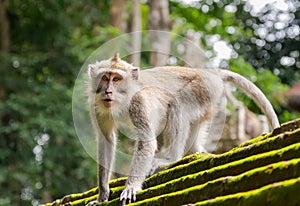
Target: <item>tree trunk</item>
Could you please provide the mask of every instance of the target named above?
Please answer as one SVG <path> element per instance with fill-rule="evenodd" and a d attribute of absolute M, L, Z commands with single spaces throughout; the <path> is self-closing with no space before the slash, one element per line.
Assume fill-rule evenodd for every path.
<path fill-rule="evenodd" d="M 170 37 L 169 32 L 171 28 L 171 23 L 169 15 L 169 7 L 168 0 L 150 0 L 149 4 L 150 8 L 150 12 L 148 18 L 148 26 L 150 30 L 157 30 L 161 32 L 151 32 L 150 34 L 150 38 L 152 43 L 151 50 L 152 50 L 150 58 L 150 64 L 154 66 L 161 66 L 166 64 L 169 56 L 170 48 Z"/>
<path fill-rule="evenodd" d="M 135 66 L 140 66 L 140 62 L 141 52 L 140 54 L 141 48 L 142 39 L 141 32 L 142 23 L 141 20 L 141 15 L 140 4 L 139 0 L 132 0 L 132 13 L 131 32 L 133 32 L 131 36 L 132 38 L 132 51 L 133 53 L 131 57 L 131 61 L 134 65 Z"/>
<path fill-rule="evenodd" d="M 1 35 L 1 51 L 8 53 L 9 52 L 11 48 L 10 33 L 10 27 L 9 20 L 7 16 L 6 9 L 6 0 L 0 0 L 0 21 Z"/>
<path fill-rule="evenodd" d="M 194 33 L 189 33 L 185 35 L 187 40 L 185 46 L 184 60 L 185 62 L 184 66 L 187 66 L 195 68 L 204 68 L 205 66 L 205 57 L 204 52 L 201 45 L 200 39 L 196 37 Z"/>
<path fill-rule="evenodd" d="M 127 28 L 127 25 L 125 17 L 126 17 L 126 13 L 125 0 L 112 0 L 111 3 L 110 14 L 110 18 L 109 20 L 111 25 L 120 29 L 120 31 L 125 32 L 126 32 Z"/>

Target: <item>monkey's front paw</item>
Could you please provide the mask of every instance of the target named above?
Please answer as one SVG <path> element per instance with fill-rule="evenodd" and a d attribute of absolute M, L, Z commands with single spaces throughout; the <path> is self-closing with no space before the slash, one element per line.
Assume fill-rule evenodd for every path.
<path fill-rule="evenodd" d="M 122 205 L 125 205 L 126 203 L 130 204 L 129 203 L 137 201 L 136 200 L 136 193 L 141 190 L 141 187 L 135 186 L 126 186 L 126 187 L 121 194 L 120 199 L 122 201 Z"/>
<path fill-rule="evenodd" d="M 97 204 L 98 203 L 100 202 L 97 200 L 93 201 L 92 201 L 85 205 L 86 206 L 92 206 Z"/>
<path fill-rule="evenodd" d="M 93 206 L 100 202 L 104 202 L 108 201 L 109 195 L 109 193 L 107 192 L 102 192 L 99 196 L 97 200 L 92 201 L 85 205 L 86 206 Z"/>
<path fill-rule="evenodd" d="M 109 192 L 102 191 L 102 193 L 101 191 L 98 198 L 98 202 L 104 202 L 108 201 L 109 197 Z"/>

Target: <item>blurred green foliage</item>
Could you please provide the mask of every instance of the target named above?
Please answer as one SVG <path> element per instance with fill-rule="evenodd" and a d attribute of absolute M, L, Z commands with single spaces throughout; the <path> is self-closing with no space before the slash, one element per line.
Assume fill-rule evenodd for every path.
<path fill-rule="evenodd" d="M 183 4 L 178 1 L 172 1 L 170 7 L 172 14 L 177 18 L 183 18 L 188 27 L 181 24 L 183 32 L 189 29 L 201 32 L 204 47 L 210 47 L 207 41 L 211 35 L 217 35 L 217 38 L 227 41 L 230 46 L 249 63 L 256 69 L 262 68 L 267 69 L 278 76 L 283 83 L 291 85 L 300 80 L 300 56 L 299 52 L 300 44 L 300 29 L 299 25 L 300 17 L 300 3 L 296 0 L 286 0 L 286 8 L 281 8 L 274 3 L 267 4 L 264 8 L 259 11 L 255 11 L 249 1 L 245 1 L 235 0 L 231 1 L 223 0 L 218 1 L 205 0 L 201 1 L 193 1 L 188 4 Z"/>
<path fill-rule="evenodd" d="M 44 200 L 59 198 L 67 194 L 83 191 L 95 185 L 96 175 L 95 163 L 85 152 L 76 136 L 73 124 L 71 102 L 73 85 L 77 74 L 85 60 L 91 53 L 102 44 L 120 34 L 119 30 L 108 25 L 110 1 L 106 0 L 100 1 L 96 0 L 78 1 L 65 0 L 47 1 L 19 0 L 9 0 L 7 4 L 7 12 L 10 23 L 10 36 L 12 44 L 9 52 L 0 51 L 0 170 L 0 205 L 37 205 Z M 214 1 L 200 1 L 194 6 L 181 4 L 173 0 L 170 4 L 170 10 L 174 23 L 180 20 L 184 22 L 174 27 L 174 31 L 183 34 L 191 29 L 200 32 L 205 49 L 212 50 L 211 46 L 208 42 L 209 37 L 218 34 L 219 38 L 227 41 L 236 51 L 238 55 L 224 65 L 254 81 L 264 92 L 272 102 L 280 116 L 281 122 L 297 117 L 278 104 L 274 94 L 284 91 L 290 85 L 299 80 L 299 53 L 294 50 L 300 48 L 299 35 L 291 39 L 287 34 L 284 38 L 270 42 L 261 38 L 255 30 L 255 25 L 264 24 L 264 16 L 273 9 L 266 9 L 263 14 L 251 15 L 251 10 L 245 9 L 245 1 L 228 1 L 224 0 Z M 292 65 L 280 65 L 280 57 L 292 55 L 296 62 Z M 147 28 L 147 15 L 149 11 L 147 5 L 143 3 L 142 8 L 143 29 Z M 295 11 L 291 11 L 294 17 L 287 27 L 292 26 L 299 21 L 299 6 Z M 265 46 L 257 46 L 257 40 L 265 40 Z M 228 10 L 228 5 L 232 5 L 233 10 Z M 249 106 L 256 110 L 250 101 Z M 281 49 L 276 51 L 279 43 Z M 270 29 L 269 33 L 275 32 Z"/>
<path fill-rule="evenodd" d="M 93 186 L 96 176 L 94 162 L 85 152 L 75 134 L 72 117 L 72 101 L 71 101 L 73 85 L 81 66 L 90 53 L 101 44 L 120 33 L 114 28 L 110 28 L 107 24 L 108 20 L 109 1 L 95 1 L 77 2 L 60 0 L 56 1 L 48 1 L 15 0 L 7 2 L 7 10 L 10 22 L 12 47 L 9 53 L 0 52 L 0 94 L 0 116 L 1 120 L 0 129 L 0 143 L 1 147 L 0 154 L 0 205 L 37 205 L 43 199 L 60 197 L 66 194 L 81 191 Z M 101 13 L 99 8 L 103 8 Z"/>

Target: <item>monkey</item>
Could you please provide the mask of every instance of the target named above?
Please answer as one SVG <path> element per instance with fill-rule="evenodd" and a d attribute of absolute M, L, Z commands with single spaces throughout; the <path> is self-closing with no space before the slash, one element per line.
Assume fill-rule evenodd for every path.
<path fill-rule="evenodd" d="M 98 61 L 88 66 L 88 100 L 91 122 L 95 131 L 97 141 L 98 181 L 99 195 L 98 199 L 87 204 L 89 206 L 93 205 L 99 202 L 108 201 L 110 192 L 109 183 L 115 155 L 118 130 L 124 127 L 134 137 L 136 141 L 128 177 L 125 187 L 120 196 L 120 201 L 124 204 L 136 201 L 136 193 L 142 189 L 142 185 L 147 175 L 152 174 L 158 167 L 178 160 L 187 154 L 200 152 L 204 150 L 201 140 L 208 134 L 209 127 L 213 127 L 213 123 L 219 111 L 226 105 L 225 89 L 224 82 L 230 82 L 250 96 L 268 118 L 271 128 L 279 127 L 277 116 L 271 104 L 259 88 L 255 86 L 252 82 L 238 74 L 227 70 L 215 69 L 199 69 L 176 66 L 164 66 L 143 70 L 128 63 L 120 58 L 118 53 L 107 60 Z"/>

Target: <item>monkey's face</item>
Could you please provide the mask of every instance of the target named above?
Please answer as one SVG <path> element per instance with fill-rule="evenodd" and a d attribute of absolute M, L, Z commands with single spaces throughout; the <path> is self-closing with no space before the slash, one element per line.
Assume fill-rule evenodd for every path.
<path fill-rule="evenodd" d="M 114 109 L 116 109 L 120 106 L 126 106 L 130 99 L 130 95 L 135 92 L 135 88 L 137 87 L 139 75 L 139 68 L 135 67 L 120 59 L 119 60 L 118 55 L 108 60 L 104 60 L 100 62 L 97 62 L 88 66 L 89 84 L 89 101 L 93 102 L 102 108 L 110 108 L 114 106 Z"/>
<path fill-rule="evenodd" d="M 119 87 L 122 82 L 124 78 L 120 73 L 116 72 L 113 72 L 109 71 L 111 72 L 106 72 L 102 73 L 98 87 L 96 90 L 96 93 L 100 95 L 101 100 L 104 106 L 108 108 L 110 107 L 118 100 L 117 95 L 118 91 L 120 88 Z"/>

